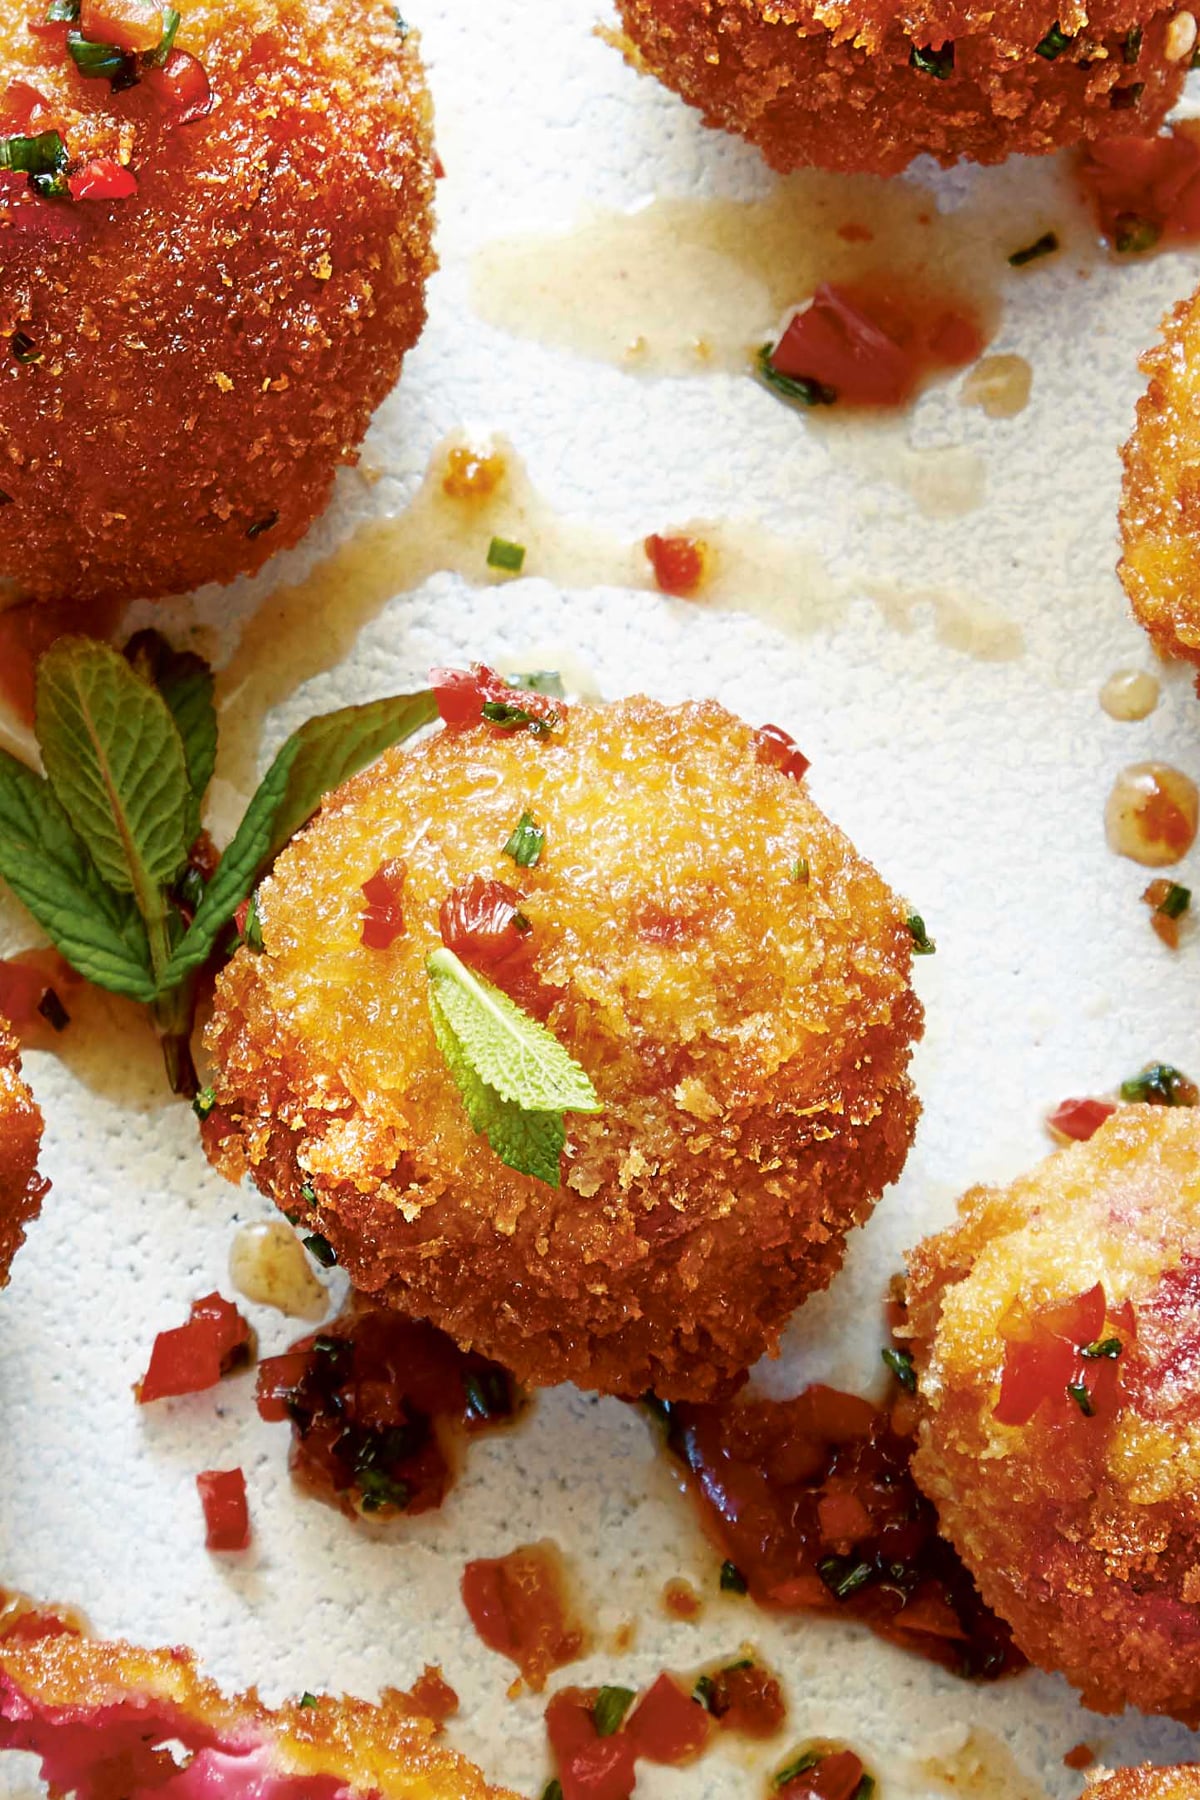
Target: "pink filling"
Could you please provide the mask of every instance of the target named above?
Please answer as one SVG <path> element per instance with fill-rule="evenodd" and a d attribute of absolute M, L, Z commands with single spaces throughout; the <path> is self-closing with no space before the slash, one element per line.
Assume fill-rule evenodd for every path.
<path fill-rule="evenodd" d="M 126 1700 L 94 1709 L 45 1707 L 27 1697 L 11 1678 L 0 1672 L 0 1749 L 27 1751 L 41 1758 L 41 1775 L 53 1791 L 77 1795 L 78 1800 L 224 1800 L 355 1800 L 355 1791 L 335 1776 L 282 1773 L 272 1766 L 273 1746 L 248 1730 L 244 1740 L 223 1739 L 169 1702 Z M 181 1766 L 165 1747 L 167 1743 L 183 1745 L 191 1757 Z"/>

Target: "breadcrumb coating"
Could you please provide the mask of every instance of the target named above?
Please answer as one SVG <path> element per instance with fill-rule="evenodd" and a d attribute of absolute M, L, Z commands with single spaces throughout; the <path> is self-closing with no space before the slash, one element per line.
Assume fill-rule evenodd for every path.
<path fill-rule="evenodd" d="M 919 1379 L 922 1420 L 913 1470 L 988 1604 L 1011 1624 L 1018 1647 L 1043 1668 L 1062 1672 L 1096 1711 L 1115 1712 L 1128 1705 L 1200 1724 L 1200 1254 L 1200 1116 L 1193 1110 L 1138 1106 L 1120 1109 L 1089 1142 L 1064 1149 L 1006 1188 L 978 1188 L 965 1195 L 956 1225 L 919 1245 L 909 1258 L 908 1321 Z M 1023 1426 L 999 1424 L 994 1414 L 1008 1347 L 1001 1330 L 1015 1310 L 1069 1302 L 1101 1282 L 1110 1316 L 1128 1302 L 1134 1331 L 1124 1333 L 1115 1397 L 1090 1417 L 1075 1407 L 1041 1409 Z"/>
<path fill-rule="evenodd" d="M 283 1208 L 329 1238 L 356 1286 L 505 1364 L 527 1385 L 572 1381 L 602 1391 L 703 1400 L 723 1390 L 766 1350 L 799 1300 L 827 1284 L 842 1260 L 845 1236 L 902 1168 L 919 1108 L 905 1071 L 923 1016 L 910 987 L 912 942 L 903 906 L 812 803 L 804 784 L 759 761 L 760 735 L 713 702 L 669 708 L 640 697 L 607 707 L 572 707 L 566 731 L 548 739 L 481 726 L 439 732 L 413 749 L 393 751 L 330 798 L 259 891 L 264 954 L 239 954 L 220 977 L 209 1039 L 218 1105 L 203 1128 L 208 1155 L 233 1180 L 248 1172 Z M 589 1074 L 605 1107 L 600 1117 L 570 1114 L 561 1190 L 509 1170 L 473 1131 L 430 1029 L 424 957 L 438 945 L 440 902 L 475 873 L 516 884 L 532 931 L 512 996 L 542 1019 Z M 405 934 L 384 952 L 362 946 L 363 884 L 391 857 L 405 860 Z M 537 866 L 518 870 L 502 849 L 525 810 L 546 830 Z"/>
<path fill-rule="evenodd" d="M 1125 471 L 1120 514 L 1123 548 L 1119 572 L 1134 612 L 1161 655 L 1200 662 L 1200 298 L 1200 291 L 1175 306 L 1165 321 L 1162 341 L 1140 360 L 1148 384 L 1138 403 L 1135 429 L 1123 452 Z"/>
<path fill-rule="evenodd" d="M 1008 0 L 987 12 L 955 0 L 926 0 L 902 10 L 883 0 L 617 0 L 630 62 L 653 73 L 702 113 L 707 124 L 736 132 L 758 146 L 770 165 L 784 172 L 809 165 L 850 172 L 895 174 L 924 152 L 948 165 L 961 158 L 991 164 L 1016 153 L 1044 154 L 1091 138 L 1155 130 L 1180 93 L 1188 60 L 1167 61 L 1169 23 L 1180 7 L 1146 0 L 1097 0 L 1054 7 L 1054 0 Z M 1052 56 L 1037 53 L 1056 25 L 1066 44 Z"/>
<path fill-rule="evenodd" d="M 1084 1800 L 1200 1800 L 1200 1765 L 1189 1764 L 1159 1768 L 1148 1765 L 1111 1771 L 1100 1771 L 1090 1779 L 1085 1791 Z"/>
<path fill-rule="evenodd" d="M 191 1652 L 181 1648 L 152 1651 L 78 1635 L 74 1627 L 16 1603 L 5 1613 L 0 1593 L 0 1748 L 32 1750 L 44 1758 L 43 1769 L 54 1790 L 93 1797 L 132 1791 L 210 1791 L 269 1800 L 331 1800 L 378 1795 L 383 1800 L 517 1800 L 510 1790 L 491 1786 L 478 1768 L 439 1740 L 439 1722 L 420 1709 L 420 1689 L 429 1683 L 446 1695 L 441 1679 L 430 1670 L 413 1695 L 386 1688 L 377 1704 L 332 1695 L 267 1709 L 254 1692 L 229 1698 L 199 1672 Z M 193 1759 L 186 1774 L 165 1776 L 171 1743 L 181 1743 Z"/>
<path fill-rule="evenodd" d="M 0 572 L 22 596 L 98 601 L 180 592 L 256 570 L 272 552 L 296 542 L 328 500 L 337 465 L 352 460 L 371 413 L 390 389 L 425 320 L 424 283 L 431 269 L 432 117 L 414 35 L 400 36 L 393 5 L 377 0 L 189 0 L 175 44 L 205 65 L 217 101 L 208 118 L 175 126 L 145 83 L 113 95 L 107 81 L 79 77 L 59 37 L 30 33 L 21 7 L 0 28 L 0 80 L 32 85 L 43 98 L 20 129 L 60 131 L 73 158 L 108 157 L 135 170 L 139 192 L 124 200 L 35 203 L 81 235 L 60 243 L 16 223 L 30 214 L 29 196 L 0 193 L 0 491 Z M 8 351 L 18 332 L 31 343 L 23 361 Z"/>
<path fill-rule="evenodd" d="M 42 1134 L 42 1117 L 21 1074 L 19 1043 L 4 1020 L 0 1018 L 0 1288 L 7 1284 L 12 1260 L 24 1240 L 26 1226 L 37 1214 L 50 1184 L 38 1174 L 37 1164 Z"/>

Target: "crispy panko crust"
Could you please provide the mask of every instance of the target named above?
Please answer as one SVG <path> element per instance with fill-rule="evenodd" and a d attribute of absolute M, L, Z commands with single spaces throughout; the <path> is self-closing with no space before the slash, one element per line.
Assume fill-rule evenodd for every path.
<path fill-rule="evenodd" d="M 43 1126 L 41 1114 L 22 1076 L 18 1040 L 0 1018 L 0 1288 L 7 1284 L 11 1262 L 24 1240 L 26 1226 L 37 1214 L 50 1184 L 38 1174 L 37 1166 Z"/>
<path fill-rule="evenodd" d="M 1011 0 L 986 11 L 952 0 L 926 0 L 903 10 L 886 0 L 617 0 L 631 63 L 649 71 L 702 112 L 707 124 L 736 132 L 756 145 L 774 168 L 785 171 L 810 165 L 851 172 L 896 173 L 925 152 L 947 165 L 961 158 L 993 164 L 1015 153 L 1043 154 L 1084 140 L 1156 129 L 1181 90 L 1187 58 L 1171 63 L 1164 56 L 1167 27 L 1179 6 L 1143 0 L 1100 0 L 1091 7 Z M 913 50 L 938 49 L 954 43 L 954 70 L 943 79 L 911 65 Z M 1074 42 L 1052 61 L 1036 52 L 1056 22 Z"/>
<path fill-rule="evenodd" d="M 552 741 L 475 726 L 393 752 L 330 798 L 260 890 L 265 954 L 237 956 L 221 978 L 209 1039 L 219 1104 L 204 1127 L 208 1154 L 235 1181 L 244 1173 L 331 1240 L 357 1287 L 436 1324 L 538 1386 L 568 1380 L 604 1391 L 702 1400 L 721 1390 L 770 1347 L 797 1302 L 828 1283 L 843 1258 L 844 1236 L 901 1170 L 919 1109 L 905 1071 L 922 1012 L 909 984 L 912 946 L 903 907 L 795 781 L 756 760 L 757 733 L 712 702 L 667 708 L 640 697 L 605 708 L 573 707 L 565 735 Z M 438 944 L 438 904 L 476 870 L 519 886 L 532 928 L 532 1006 L 589 1073 L 606 1108 L 599 1118 L 570 1115 L 562 1190 L 510 1171 L 472 1130 L 430 1029 L 424 956 Z M 406 858 L 405 935 L 386 953 L 361 947 L 363 884 L 391 856 Z M 547 829 L 538 866 L 519 871 L 501 850 L 524 809 Z M 802 856 L 812 871 L 806 886 L 792 872 Z"/>
<path fill-rule="evenodd" d="M 1116 1712 L 1128 1705 L 1200 1724 L 1200 1114 L 1140 1105 L 1119 1110 L 1090 1141 L 1061 1151 L 1006 1188 L 977 1188 L 964 1196 L 957 1225 L 919 1245 L 909 1258 L 908 1314 L 923 1414 L 913 1471 L 990 1606 L 1011 1623 L 1019 1647 L 1042 1668 L 1062 1672 L 1098 1712 Z M 1100 1282 L 1110 1310 L 1131 1303 L 1136 1333 L 1121 1355 L 1117 1402 L 1093 1416 L 1048 1423 L 1040 1410 L 1026 1427 L 1001 1426 L 993 1416 L 1006 1354 L 1000 1327 L 1009 1309 L 1066 1302 Z"/>
<path fill-rule="evenodd" d="M 1135 431 L 1123 450 L 1125 470 L 1120 515 L 1124 552 L 1118 569 L 1134 612 L 1161 655 L 1200 663 L 1200 294 L 1177 304 L 1165 321 L 1162 342 L 1149 351 L 1140 362 L 1149 382 L 1138 403 Z"/>
<path fill-rule="evenodd" d="M 1090 1778 L 1085 1790 L 1084 1800 L 1200 1800 L 1200 1765 L 1189 1764 L 1158 1768 L 1148 1765 L 1111 1771 L 1100 1770 Z"/>
<path fill-rule="evenodd" d="M 387 1688 L 376 1705 L 345 1696 L 267 1709 L 254 1691 L 230 1699 L 199 1672 L 191 1652 L 180 1648 L 152 1651 L 86 1637 L 17 1602 L 5 1607 L 0 1593 L 0 1748 L 32 1750 L 43 1757 L 44 1772 L 54 1792 L 72 1792 L 97 1800 L 129 1792 L 170 1791 L 173 1779 L 190 1795 L 209 1790 L 200 1771 L 206 1768 L 212 1791 L 251 1794 L 262 1800 L 352 1800 L 352 1796 L 380 1796 L 382 1800 L 517 1800 L 510 1790 L 491 1786 L 477 1767 L 439 1740 L 439 1724 L 421 1710 L 418 1697 Z M 169 1743 L 181 1743 L 196 1759 L 187 1775 L 171 1776 Z"/>
<path fill-rule="evenodd" d="M 57 123 L 73 156 L 120 156 L 131 145 L 139 195 L 116 203 L 79 202 L 68 210 L 91 228 L 84 240 L 59 244 L 11 227 L 12 205 L 0 198 L 0 337 L 24 331 L 42 360 L 23 366 L 4 349 L 0 439 L 0 571 L 22 595 L 102 600 L 180 592 L 257 569 L 272 552 L 296 542 L 329 498 L 337 463 L 348 461 L 425 322 L 424 282 L 431 269 L 432 117 L 414 36 L 399 37 L 392 4 L 371 0 L 188 0 L 176 45 L 203 60 L 218 101 L 209 118 L 170 130 L 145 84 L 113 96 L 106 81 L 80 79 L 60 43 L 28 33 L 24 7 L 0 31 L 0 75 L 34 84 L 49 103 L 36 128 Z"/>

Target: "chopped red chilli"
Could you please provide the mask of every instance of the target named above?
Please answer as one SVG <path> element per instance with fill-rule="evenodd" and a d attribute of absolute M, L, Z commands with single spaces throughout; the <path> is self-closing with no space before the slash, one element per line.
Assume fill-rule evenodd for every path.
<path fill-rule="evenodd" d="M 527 728 L 535 735 L 543 735 L 557 728 L 565 721 L 568 709 L 561 699 L 511 685 L 495 671 L 485 665 L 475 664 L 470 671 L 442 668 L 431 669 L 430 682 L 441 719 L 449 728 L 463 728 L 488 722 L 501 729 Z"/>
<path fill-rule="evenodd" d="M 1062 1424 L 1112 1411 L 1121 1379 L 1120 1357 L 1136 1331 L 1132 1309 L 1126 1302 L 1109 1312 L 1103 1286 L 1099 1283 L 1070 1300 L 1023 1315 L 1018 1313 L 1002 1322 L 1001 1333 L 1006 1345 L 999 1397 L 993 1412 L 999 1424 L 1024 1427 L 1041 1411 L 1045 1423 Z"/>
<path fill-rule="evenodd" d="M 802 779 L 811 765 L 809 760 L 799 749 L 794 739 L 783 729 L 773 724 L 766 724 L 757 731 L 757 759 L 760 763 L 778 768 L 786 775 L 797 780 Z"/>
<path fill-rule="evenodd" d="M 635 1746 L 627 1731 L 622 1730 L 602 1736 L 593 1714 L 598 1691 L 567 1687 L 554 1695 L 546 1710 L 545 1720 L 564 1800 L 630 1800 L 636 1781 Z"/>
<path fill-rule="evenodd" d="M 985 340 L 977 322 L 964 312 L 922 297 L 859 292 L 822 283 L 806 306 L 795 313 L 769 356 L 770 371 L 789 380 L 812 385 L 842 404 L 872 407 L 899 407 L 911 399 L 925 374 L 964 366 L 978 356 Z"/>
<path fill-rule="evenodd" d="M 644 548 L 653 568 L 656 584 L 663 593 L 678 597 L 689 597 L 695 594 L 703 583 L 707 569 L 707 547 L 702 541 L 686 536 L 664 536 L 652 534 L 644 540 Z"/>
<path fill-rule="evenodd" d="M 200 120 L 212 110 L 215 99 L 206 70 L 196 57 L 185 51 L 173 50 L 162 68 L 153 67 L 147 70 L 142 78 L 168 116 L 168 124 L 183 125 Z"/>
<path fill-rule="evenodd" d="M 136 1391 L 139 1404 L 147 1404 L 160 1399 L 203 1391 L 216 1386 L 222 1376 L 250 1362 L 252 1341 L 250 1327 L 234 1305 L 215 1292 L 192 1304 L 187 1324 L 158 1334 L 153 1345 L 148 1371 Z"/>
<path fill-rule="evenodd" d="M 561 1558 L 553 1545 L 542 1543 L 521 1547 L 498 1558 L 473 1560 L 466 1565 L 459 1585 L 463 1602 L 479 1637 L 487 1646 L 516 1664 L 531 1691 L 542 1692 L 548 1674 L 578 1658 L 586 1648 L 585 1634 L 570 1613 Z"/>
<path fill-rule="evenodd" d="M 78 172 L 68 176 L 68 185 L 72 198 L 78 201 L 115 201 L 130 198 L 138 192 L 138 184 L 133 172 L 108 158 L 97 158 L 88 162 Z"/>
<path fill-rule="evenodd" d="M 802 1753 L 777 1771 L 771 1782 L 771 1793 L 779 1800 L 867 1800 L 874 1786 L 859 1757 L 845 1748 L 825 1751 L 810 1751 Z"/>
<path fill-rule="evenodd" d="M 452 891 L 442 903 L 439 915 L 441 937 L 445 946 L 473 965 L 492 968 L 527 950 L 531 926 L 521 911 L 521 895 L 507 884 L 477 873 Z"/>
<path fill-rule="evenodd" d="M 663 1672 L 635 1705 L 625 1725 L 625 1732 L 632 1741 L 636 1757 L 667 1766 L 683 1766 L 704 1751 L 711 1731 L 709 1712 L 682 1688 L 672 1675 Z"/>
<path fill-rule="evenodd" d="M 1117 1111 L 1116 1103 L 1090 1098 L 1072 1098 L 1062 1102 L 1047 1118 L 1047 1125 L 1052 1132 L 1072 1140 L 1081 1142 L 1089 1140 L 1106 1120 Z"/>
<path fill-rule="evenodd" d="M 236 1552 L 246 1549 L 250 1540 L 250 1527 L 244 1474 L 240 1467 L 226 1471 L 206 1471 L 197 1475 L 196 1482 L 202 1505 L 206 1528 L 206 1549 L 215 1552 Z"/>
<path fill-rule="evenodd" d="M 407 873 L 407 863 L 401 858 L 391 858 L 384 861 L 361 889 L 367 903 L 362 915 L 361 942 L 367 948 L 382 950 L 390 948 L 394 941 L 405 934 L 406 929 L 403 908 L 403 888 Z"/>

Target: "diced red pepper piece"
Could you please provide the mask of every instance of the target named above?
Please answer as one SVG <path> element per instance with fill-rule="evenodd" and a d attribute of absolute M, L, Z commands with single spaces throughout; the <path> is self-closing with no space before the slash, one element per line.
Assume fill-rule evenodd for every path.
<path fill-rule="evenodd" d="M 136 1393 L 140 1404 L 147 1404 L 160 1399 L 208 1390 L 239 1362 L 244 1361 L 250 1342 L 250 1327 L 234 1305 L 216 1292 L 192 1304 L 187 1324 L 158 1334 L 154 1342 L 148 1370 Z"/>
<path fill-rule="evenodd" d="M 170 116 L 169 122 L 175 126 L 200 120 L 211 111 L 215 99 L 206 70 L 196 57 L 185 51 L 173 50 L 162 68 L 148 68 L 142 76 L 142 80 Z"/>
<path fill-rule="evenodd" d="M 256 1383 L 256 1406 L 260 1417 L 267 1422 L 285 1422 L 289 1417 L 288 1400 L 300 1387 L 310 1367 L 310 1352 L 306 1349 L 294 1350 L 263 1360 L 258 1367 Z"/>
<path fill-rule="evenodd" d="M 405 934 L 405 921 L 403 909 L 403 889 L 407 871 L 407 863 L 398 857 L 385 860 L 361 888 L 367 903 L 362 916 L 361 942 L 366 948 L 387 950 L 397 938 Z"/>
<path fill-rule="evenodd" d="M 620 1731 L 606 1737 L 599 1736 L 592 1714 L 594 1696 L 570 1687 L 555 1694 L 546 1710 L 546 1726 L 565 1800 L 630 1800 L 636 1781 L 634 1746 L 627 1732 Z"/>
<path fill-rule="evenodd" d="M 1110 138 L 1087 147 L 1080 160 L 1080 177 L 1104 235 L 1119 245 L 1125 236 L 1143 231 L 1175 242 L 1200 233 L 1200 141 L 1185 122 L 1184 129 L 1171 129 L 1159 136 Z"/>
<path fill-rule="evenodd" d="M 461 1581 L 462 1599 L 477 1632 L 484 1644 L 515 1662 L 531 1689 L 541 1691 L 548 1673 L 578 1658 L 584 1646 L 583 1632 L 569 1616 L 560 1563 L 551 1546 L 535 1544 L 517 1549 L 500 1558 L 475 1560 L 466 1565 Z"/>
<path fill-rule="evenodd" d="M 249 1545 L 250 1529 L 245 1480 L 241 1467 L 226 1471 L 208 1470 L 197 1475 L 196 1481 L 203 1509 L 206 1528 L 206 1549 L 216 1552 L 234 1552 L 243 1550 Z"/>
<path fill-rule="evenodd" d="M 917 372 L 915 359 L 842 290 L 824 283 L 815 291 L 811 303 L 793 316 L 770 357 L 775 370 L 791 378 L 816 381 L 833 390 L 838 400 L 858 405 L 897 406 L 909 398 L 915 387 Z"/>
<path fill-rule="evenodd" d="M 522 927 L 521 895 L 507 884 L 477 873 L 452 891 L 441 905 L 439 919 L 442 940 L 446 947 L 473 964 L 494 968 L 528 947 L 529 926 Z"/>
<path fill-rule="evenodd" d="M 653 568 L 656 584 L 662 592 L 678 597 L 690 597 L 698 591 L 704 581 L 707 565 L 706 546 L 700 541 L 687 536 L 665 536 L 650 534 L 644 541 L 644 548 Z"/>
<path fill-rule="evenodd" d="M 705 1748 L 711 1728 L 711 1721 L 704 1707 L 690 1697 L 670 1674 L 662 1673 L 637 1703 L 625 1726 L 625 1733 L 632 1742 L 635 1756 L 663 1765 L 680 1766 L 690 1761 Z"/>
<path fill-rule="evenodd" d="M 50 106 L 44 95 L 33 85 L 19 78 L 8 83 L 3 102 L 2 113 L 6 133 L 10 125 L 23 133 L 28 132 L 32 122 L 39 113 L 50 115 Z M 65 32 L 66 26 L 53 23 L 49 29 Z"/>
<path fill-rule="evenodd" d="M 818 1502 L 818 1522 L 823 1541 L 831 1545 L 844 1542 L 853 1543 L 871 1534 L 873 1528 L 870 1515 L 855 1494 L 844 1488 L 823 1493 Z"/>
<path fill-rule="evenodd" d="M 1052 1131 L 1076 1141 L 1087 1141 L 1117 1109 L 1115 1103 L 1089 1098 L 1075 1098 L 1063 1101 L 1048 1117 L 1047 1123 Z"/>
<path fill-rule="evenodd" d="M 773 723 L 760 727 L 757 733 L 757 759 L 760 763 L 778 768 L 786 775 L 797 780 L 801 780 L 811 765 L 809 760 L 800 750 L 791 735 Z"/>
<path fill-rule="evenodd" d="M 134 196 L 138 191 L 138 184 L 133 172 L 108 158 L 97 158 L 87 163 L 80 171 L 68 177 L 68 184 L 72 197 L 76 200 L 118 201 Z"/>
<path fill-rule="evenodd" d="M 155 50 L 163 39 L 163 9 L 147 0 L 82 0 L 79 23 L 83 36 L 92 42 L 108 45 L 135 55 Z"/>
<path fill-rule="evenodd" d="M 766 1739 L 774 1736 L 786 1719 L 787 1710 L 779 1680 L 760 1663 L 743 1660 L 716 1671 L 709 1676 L 708 1709 L 722 1729 L 755 1739 Z"/>
<path fill-rule="evenodd" d="M 520 709 L 549 727 L 560 724 L 567 716 L 568 709 L 562 701 L 552 696 L 512 687 L 497 672 L 482 664 L 474 664 L 471 670 L 435 668 L 430 671 L 430 682 L 441 719 L 449 728 L 463 728 L 484 723 L 483 706 L 490 703 Z"/>
<path fill-rule="evenodd" d="M 1106 1358 L 1092 1363 L 1082 1357 L 1081 1351 L 1099 1340 L 1104 1332 L 1107 1309 L 1103 1286 L 1099 1282 L 1085 1293 L 1065 1303 L 1042 1309 L 1008 1337 L 1000 1393 L 993 1415 L 1001 1425 L 1023 1426 L 1032 1419 L 1044 1402 L 1071 1401 L 1067 1387 L 1084 1387 L 1093 1405 Z"/>
<path fill-rule="evenodd" d="M 864 1774 L 863 1763 L 853 1752 L 842 1750 L 830 1752 L 777 1790 L 778 1800 L 851 1800 Z"/>

